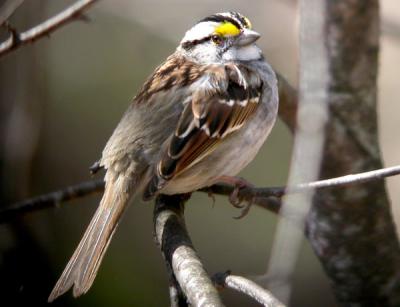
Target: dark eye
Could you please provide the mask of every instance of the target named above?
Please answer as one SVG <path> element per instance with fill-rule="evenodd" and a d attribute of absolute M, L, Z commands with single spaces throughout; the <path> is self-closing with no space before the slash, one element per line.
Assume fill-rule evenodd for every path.
<path fill-rule="evenodd" d="M 213 35 L 211 38 L 212 42 L 217 45 L 221 45 L 223 41 L 223 40 L 220 36 L 216 35 Z"/>

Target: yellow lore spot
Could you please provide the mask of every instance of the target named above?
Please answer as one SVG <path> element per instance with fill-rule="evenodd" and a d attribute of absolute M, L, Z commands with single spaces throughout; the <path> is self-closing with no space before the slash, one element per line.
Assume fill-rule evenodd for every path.
<path fill-rule="evenodd" d="M 222 36 L 235 36 L 240 34 L 240 29 L 238 29 L 235 25 L 230 22 L 225 22 L 215 28 L 215 34 Z"/>

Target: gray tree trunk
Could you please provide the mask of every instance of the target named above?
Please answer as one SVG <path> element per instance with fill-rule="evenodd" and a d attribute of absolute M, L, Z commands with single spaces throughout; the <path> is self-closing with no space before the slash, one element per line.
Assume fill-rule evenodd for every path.
<path fill-rule="evenodd" d="M 390 210 L 390 205 L 383 180 L 342 188 L 332 188 L 318 192 L 307 222 L 307 235 L 315 252 L 332 282 L 334 293 L 342 306 L 400 306 L 399 272 L 400 256 L 399 244 Z M 377 83 L 380 25 L 378 0 L 326 0 L 326 14 L 325 39 L 329 57 L 329 80 L 328 96 L 330 117 L 326 129 L 326 136 L 320 178 L 327 178 L 381 168 L 382 164 L 377 133 Z"/>

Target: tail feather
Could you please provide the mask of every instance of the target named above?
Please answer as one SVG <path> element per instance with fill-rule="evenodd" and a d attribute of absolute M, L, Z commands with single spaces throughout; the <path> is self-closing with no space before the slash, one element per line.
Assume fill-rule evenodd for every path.
<path fill-rule="evenodd" d="M 86 293 L 92 285 L 99 268 L 101 262 L 110 243 L 112 237 L 118 225 L 120 219 L 132 194 L 129 190 L 127 179 L 119 177 L 114 181 L 106 183 L 105 191 L 99 206 L 86 231 L 82 239 L 50 295 L 48 301 L 50 302 L 66 292 L 73 286 L 73 295 L 76 297 Z"/>

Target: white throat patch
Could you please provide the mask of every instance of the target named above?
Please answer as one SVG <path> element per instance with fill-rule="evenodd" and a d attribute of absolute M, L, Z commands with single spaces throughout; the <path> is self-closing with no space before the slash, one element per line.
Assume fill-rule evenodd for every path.
<path fill-rule="evenodd" d="M 258 46 L 252 44 L 248 46 L 238 47 L 232 47 L 222 55 L 223 60 L 228 61 L 232 61 L 236 60 L 243 61 L 257 60 L 261 58 L 262 53 Z"/>

